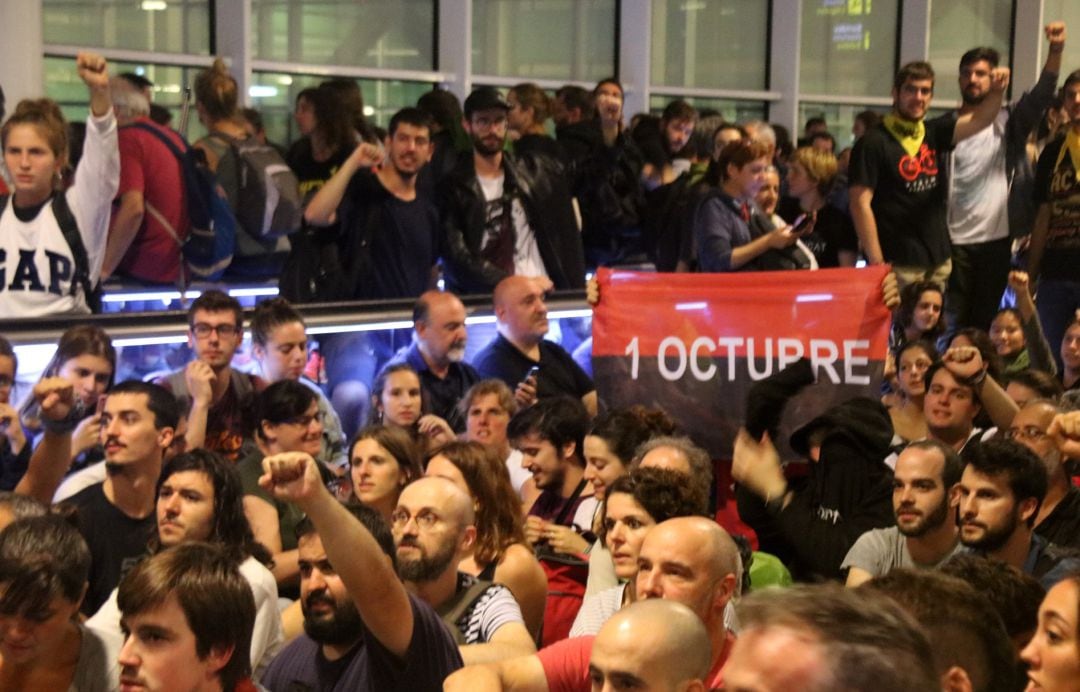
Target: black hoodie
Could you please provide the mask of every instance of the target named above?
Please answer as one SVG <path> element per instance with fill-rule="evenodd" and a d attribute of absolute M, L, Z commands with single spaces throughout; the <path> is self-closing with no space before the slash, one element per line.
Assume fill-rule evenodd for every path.
<path fill-rule="evenodd" d="M 808 441 L 812 432 L 824 430 L 818 463 L 810 462 L 808 477 L 788 485 L 795 494 L 786 508 L 767 507 L 760 498 L 740 487 L 736 492 L 740 517 L 757 531 L 761 550 L 775 554 L 786 563 L 798 580 L 840 579 L 840 566 L 848 551 L 861 534 L 871 529 L 894 525 L 892 506 L 892 472 L 884 463 L 893 433 L 891 420 L 884 406 L 874 399 L 859 397 L 836 405 L 795 432 L 791 438 L 791 448 L 805 456 L 809 454 Z M 809 371 L 809 362 L 801 361 L 790 374 L 785 370 L 751 390 L 749 398 L 754 404 L 746 426 L 753 432 L 774 427 L 774 421 L 761 421 L 760 413 L 769 408 L 777 420 L 784 403 L 806 384 L 805 373 Z"/>

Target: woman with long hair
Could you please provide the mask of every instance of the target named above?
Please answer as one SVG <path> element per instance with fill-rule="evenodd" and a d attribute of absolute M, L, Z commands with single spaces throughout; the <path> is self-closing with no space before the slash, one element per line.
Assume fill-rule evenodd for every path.
<path fill-rule="evenodd" d="M 420 451 L 412 436 L 403 428 L 391 425 L 371 425 L 359 431 L 350 444 L 350 476 L 354 496 L 359 501 L 377 511 L 388 521 L 396 505 L 403 486 L 422 475 L 420 467 Z"/>
<path fill-rule="evenodd" d="M 1047 692 L 1080 692 L 1080 574 L 1073 574 L 1060 581 L 1048 591 L 1039 609 L 1037 628 L 1033 637 L 1020 654 L 1021 659 L 1027 664 L 1029 681 L 1026 689 Z"/>
<path fill-rule="evenodd" d="M 509 474 L 504 462 L 494 450 L 480 443 L 455 441 L 445 445 L 427 461 L 426 475 L 444 477 L 469 493 L 475 502 L 477 538 L 473 552 L 461 559 L 459 569 L 484 579 L 506 585 L 518 601 L 527 627 L 532 635 L 537 636 L 541 629 L 546 597 L 547 579 L 525 538 L 520 501 L 511 484 Z"/>
<path fill-rule="evenodd" d="M 926 438 L 929 434 L 923 410 L 923 403 L 927 388 L 925 376 L 930 366 L 940 358 L 932 343 L 921 339 L 906 343 L 896 352 L 897 372 L 896 394 L 886 403 L 893 426 L 895 436 L 894 441 L 905 443 Z"/>
<path fill-rule="evenodd" d="M 456 436 L 446 420 L 424 411 L 425 407 L 419 375 L 412 366 L 404 362 L 386 364 L 372 383 L 371 406 L 368 425 L 381 424 L 405 429 L 417 442 L 422 444 L 425 453 L 430 453 Z"/>

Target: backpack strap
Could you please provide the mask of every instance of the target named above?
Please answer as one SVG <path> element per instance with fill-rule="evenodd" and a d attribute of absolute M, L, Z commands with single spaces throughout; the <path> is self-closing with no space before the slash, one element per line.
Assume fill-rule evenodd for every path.
<path fill-rule="evenodd" d="M 487 580 L 475 579 L 466 589 L 459 588 L 452 597 L 436 609 L 439 616 L 447 626 L 456 643 L 461 646 L 466 643 L 460 627 L 456 624 L 465 614 L 470 612 L 493 584 Z"/>
<path fill-rule="evenodd" d="M 91 283 L 89 275 L 89 259 L 76 221 L 67 201 L 65 192 L 61 192 L 54 196 L 51 206 L 59 227 L 72 253 L 74 264 L 71 290 L 71 294 L 75 295 L 77 285 L 82 288 L 86 302 L 93 312 L 100 312 L 100 294 Z"/>

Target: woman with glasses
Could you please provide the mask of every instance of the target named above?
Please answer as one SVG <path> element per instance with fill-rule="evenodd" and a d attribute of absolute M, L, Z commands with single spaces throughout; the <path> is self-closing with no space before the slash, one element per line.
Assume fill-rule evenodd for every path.
<path fill-rule="evenodd" d="M 298 597 L 299 571 L 295 526 L 303 516 L 295 504 L 277 500 L 259 486 L 258 479 L 262 474 L 262 460 L 266 456 L 289 452 L 303 452 L 316 457 L 322 445 L 323 423 L 315 394 L 307 387 L 293 380 L 282 380 L 269 386 L 255 398 L 253 409 L 253 436 L 257 449 L 239 462 L 238 468 L 244 487 L 244 510 L 257 541 L 270 550 L 274 565 L 272 570 L 282 595 L 291 598 Z M 329 473 L 324 470 L 324 480 L 331 480 Z"/>
<path fill-rule="evenodd" d="M 316 396 L 323 423 L 323 432 L 320 453 L 314 456 L 336 476 L 344 476 L 348 470 L 348 457 L 345 451 L 345 441 L 340 419 L 332 405 L 317 384 L 306 378 L 304 374 L 308 361 L 308 343 L 305 324 L 299 312 L 284 298 L 276 297 L 261 302 L 256 306 L 251 321 L 252 352 L 267 382 L 290 380 L 298 382 L 309 388 Z"/>

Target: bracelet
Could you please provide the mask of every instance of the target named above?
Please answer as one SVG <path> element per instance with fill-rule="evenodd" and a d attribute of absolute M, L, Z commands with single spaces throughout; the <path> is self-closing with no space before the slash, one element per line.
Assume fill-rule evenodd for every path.
<path fill-rule="evenodd" d="M 977 390 L 980 385 L 984 382 L 987 376 L 987 369 L 983 368 L 979 373 L 960 382 L 962 384 Z"/>
<path fill-rule="evenodd" d="M 53 420 L 43 416 L 40 419 L 40 423 L 43 430 L 48 433 L 57 434 L 69 434 L 75 429 L 81 420 L 70 415 L 61 420 Z"/>

